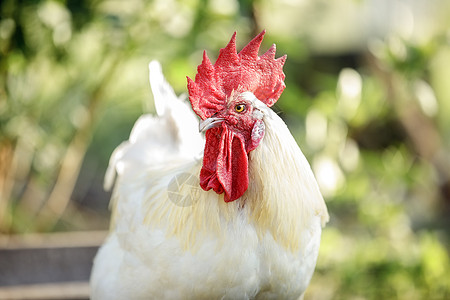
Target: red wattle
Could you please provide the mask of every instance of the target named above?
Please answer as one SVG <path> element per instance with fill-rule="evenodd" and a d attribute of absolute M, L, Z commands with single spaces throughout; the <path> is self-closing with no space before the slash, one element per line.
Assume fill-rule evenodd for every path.
<path fill-rule="evenodd" d="M 200 174 L 200 186 L 205 190 L 213 189 L 218 194 L 225 192 L 225 202 L 231 202 L 241 197 L 247 189 L 249 181 L 248 176 L 248 156 L 244 145 L 244 141 L 236 134 L 227 128 L 225 124 L 220 127 L 211 129 L 206 132 L 206 142 L 203 161 L 203 165 Z"/>
<path fill-rule="evenodd" d="M 200 186 L 206 191 L 213 189 L 216 193 L 220 194 L 224 192 L 224 190 L 222 186 L 218 180 L 216 172 L 217 168 L 217 156 L 220 150 L 221 138 L 221 128 L 212 128 L 207 131 L 205 135 L 206 141 L 204 152 L 203 165 L 199 176 L 200 180 Z"/>

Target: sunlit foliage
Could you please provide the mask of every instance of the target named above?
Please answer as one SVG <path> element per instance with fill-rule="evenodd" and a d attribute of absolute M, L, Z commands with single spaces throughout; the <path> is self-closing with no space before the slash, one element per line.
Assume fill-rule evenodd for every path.
<path fill-rule="evenodd" d="M 262 49 L 276 42 L 279 55 L 288 54 L 285 68 L 287 88 L 275 108 L 288 124 L 294 136 L 310 161 L 328 205 L 332 220 L 325 229 L 317 271 L 305 299 L 450 299 L 449 225 L 450 199 L 450 24 L 448 1 L 370 0 L 313 1 L 309 0 L 189 0 L 117 1 L 112 0 L 56 1 L 6 0 L 1 2 L 0 29 L 0 231 L 4 234 L 33 232 L 107 229 L 109 195 L 102 190 L 102 179 L 111 151 L 128 136 L 132 125 L 142 112 L 153 112 L 146 65 L 152 58 L 161 61 L 165 73 L 178 94 L 186 92 L 186 75 L 193 77 L 205 48 L 212 60 L 236 30 L 238 47 L 264 28 L 268 31 Z"/>

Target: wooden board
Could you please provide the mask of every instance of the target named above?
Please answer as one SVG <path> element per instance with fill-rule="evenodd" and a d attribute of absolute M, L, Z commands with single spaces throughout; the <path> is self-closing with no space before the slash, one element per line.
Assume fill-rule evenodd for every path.
<path fill-rule="evenodd" d="M 0 236 L 0 299 L 89 299 L 89 278 L 93 260 L 98 249 L 106 236 L 106 232 L 77 232 L 75 233 L 67 233 L 15 236 Z"/>

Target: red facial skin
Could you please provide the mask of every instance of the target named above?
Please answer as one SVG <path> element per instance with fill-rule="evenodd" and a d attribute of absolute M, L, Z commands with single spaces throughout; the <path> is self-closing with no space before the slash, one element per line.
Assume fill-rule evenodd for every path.
<path fill-rule="evenodd" d="M 254 108 L 250 102 L 238 97 L 234 100 L 228 102 L 227 108 L 216 113 L 214 117 L 224 119 L 224 121 L 216 127 L 207 130 L 206 135 L 206 142 L 204 154 L 203 165 L 200 175 L 200 185 L 205 190 L 213 189 L 218 194 L 225 192 L 224 198 L 226 202 L 234 201 L 242 196 L 248 187 L 248 153 L 257 147 L 263 137 L 263 125 L 262 121 L 254 116 L 253 112 Z M 254 128 L 260 129 L 255 135 Z M 238 111 L 243 108 L 241 112 Z"/>

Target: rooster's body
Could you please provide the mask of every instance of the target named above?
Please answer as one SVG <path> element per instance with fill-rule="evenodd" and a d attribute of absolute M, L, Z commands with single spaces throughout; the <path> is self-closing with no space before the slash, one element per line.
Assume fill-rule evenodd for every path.
<path fill-rule="evenodd" d="M 118 176 L 112 202 L 113 214 L 111 234 L 97 255 L 91 279 L 93 299 L 296 299 L 303 294 L 313 274 L 318 254 L 322 226 L 328 219 L 327 210 L 309 165 L 283 121 L 263 102 L 257 99 L 251 90 L 238 93 L 227 100 L 230 105 L 236 97 L 236 112 L 241 113 L 239 105 L 244 105 L 244 109 L 253 111 L 251 125 L 251 141 L 239 143 L 245 139 L 229 134 L 235 127 L 219 113 L 211 113 L 196 105 L 190 85 L 190 99 L 194 109 L 203 120 L 201 127 L 207 131 L 206 142 L 198 130 L 198 121 L 186 101 L 177 98 L 162 76 L 159 64 L 150 63 L 150 80 L 158 116 L 143 115 L 136 123 L 129 140 L 118 147 L 112 157 L 106 180 L 107 185 L 112 185 L 113 175 L 117 170 Z M 225 147 L 229 141 L 229 151 L 214 151 L 219 145 Z M 245 151 L 248 161 L 241 162 L 239 152 Z M 222 166 L 218 158 L 229 155 Z M 214 164 L 206 160 L 209 154 Z M 236 166 L 242 166 L 243 172 Z"/>

